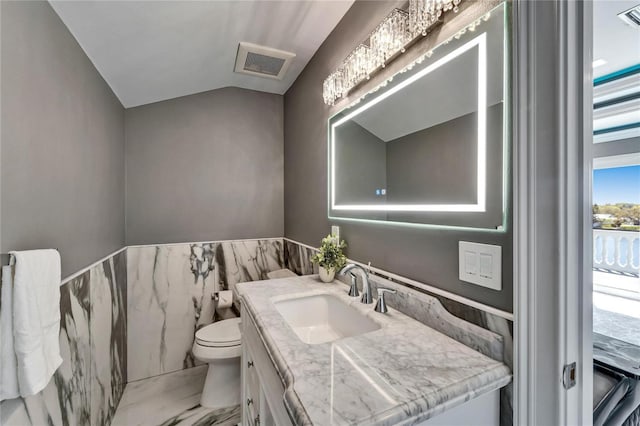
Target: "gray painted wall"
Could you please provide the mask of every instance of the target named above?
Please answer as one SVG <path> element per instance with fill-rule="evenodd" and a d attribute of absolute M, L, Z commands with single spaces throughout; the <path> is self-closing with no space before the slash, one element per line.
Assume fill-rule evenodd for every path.
<path fill-rule="evenodd" d="M 387 171 L 386 144 L 381 140 L 354 121 L 348 121 L 336 128 L 335 156 L 336 162 L 335 176 L 338 183 L 336 187 L 336 204 L 385 204 L 387 195 L 376 195 L 376 189 L 387 188 Z"/>
<path fill-rule="evenodd" d="M 233 88 L 226 88 L 147 105 L 126 110 L 126 245 L 250 238 L 274 237 L 283 235 L 283 96 Z"/>
<path fill-rule="evenodd" d="M 388 198 L 391 203 L 440 203 L 473 204 L 477 202 L 477 113 L 472 113 L 387 142 L 387 154 Z M 500 186 L 500 179 L 492 184 Z M 498 144 L 499 150 L 502 144 Z"/>
<path fill-rule="evenodd" d="M 1 46 L 2 63 L 1 124 L 1 251 L 56 247 L 62 255 L 62 274 L 66 276 L 122 247 L 124 242 L 124 111 L 122 106 L 47 1 L 1 1 Z"/>
<path fill-rule="evenodd" d="M 362 93 L 357 91 L 348 99 L 332 108 L 325 106 L 322 100 L 322 81 L 348 54 L 352 48 L 365 39 L 368 34 L 394 6 L 402 5 L 403 1 L 393 2 L 357 1 L 327 39 L 285 96 L 285 236 L 317 247 L 321 238 L 329 232 L 331 223 L 341 225 L 341 234 L 348 244 L 348 256 L 360 261 L 371 261 L 373 265 L 511 312 L 513 303 L 511 214 L 509 212 L 506 233 L 406 227 L 387 224 L 371 224 L 342 221 L 330 222 L 327 217 L 327 119 Z M 498 292 L 458 281 L 458 244 L 460 240 L 497 244 L 503 247 L 503 290 Z M 462 3 L 460 13 L 445 20 L 469 21 L 470 15 L 477 16 L 481 8 L 492 7 L 489 3 L 470 3 Z M 412 57 L 411 52 L 386 68 L 382 74 L 371 79 L 362 90 L 373 87 L 385 77 L 399 70 Z M 439 41 L 450 37 L 453 26 L 446 23 L 435 35 Z M 409 51 L 427 49 L 432 40 L 428 37 Z"/>
<path fill-rule="evenodd" d="M 474 203 L 477 199 L 477 133 L 476 114 L 472 113 L 448 122 L 439 124 L 424 131 L 411 134 L 387 143 L 388 161 L 388 199 L 401 198 L 398 202 L 416 202 L 420 199 L 443 203 Z M 502 201 L 503 197 L 503 166 L 502 162 L 503 136 L 502 103 L 487 108 L 487 157 L 486 210 L 480 213 L 454 212 L 437 212 L 409 213 L 389 212 L 387 219 L 391 221 L 426 223 L 490 229 L 494 229 L 503 223 Z"/>

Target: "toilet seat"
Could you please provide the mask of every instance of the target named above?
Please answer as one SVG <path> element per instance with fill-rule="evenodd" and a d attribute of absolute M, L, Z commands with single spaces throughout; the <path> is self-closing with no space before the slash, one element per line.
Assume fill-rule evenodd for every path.
<path fill-rule="evenodd" d="M 241 346 L 241 339 L 240 318 L 233 318 L 214 323 L 206 326 L 197 331 L 195 335 L 195 339 L 197 344 L 205 347 L 220 348 L 237 346 Z"/>

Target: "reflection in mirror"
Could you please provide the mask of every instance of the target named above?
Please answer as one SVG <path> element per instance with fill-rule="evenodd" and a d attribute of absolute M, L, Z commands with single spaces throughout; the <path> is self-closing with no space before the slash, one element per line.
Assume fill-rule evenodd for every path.
<path fill-rule="evenodd" d="M 504 182 L 503 161 L 505 120 L 504 97 L 505 33 L 504 29 L 505 5 L 492 10 L 489 20 L 481 24 L 476 30 L 435 49 L 433 57 L 408 72 L 396 75 L 386 88 L 366 97 L 364 101 L 335 115 L 329 121 L 330 141 L 330 177 L 329 215 L 334 218 L 366 219 L 495 229 L 503 226 Z"/>

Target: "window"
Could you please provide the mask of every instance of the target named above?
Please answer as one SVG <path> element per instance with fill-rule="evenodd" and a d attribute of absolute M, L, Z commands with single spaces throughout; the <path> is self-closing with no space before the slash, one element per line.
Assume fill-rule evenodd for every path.
<path fill-rule="evenodd" d="M 594 290 L 593 296 L 594 310 L 594 331 L 617 339 L 640 345 L 640 165 L 630 165 L 626 164 L 616 167 L 596 167 L 611 165 L 622 162 L 604 158 L 595 160 L 593 178 L 593 260 L 594 270 L 593 274 Z"/>

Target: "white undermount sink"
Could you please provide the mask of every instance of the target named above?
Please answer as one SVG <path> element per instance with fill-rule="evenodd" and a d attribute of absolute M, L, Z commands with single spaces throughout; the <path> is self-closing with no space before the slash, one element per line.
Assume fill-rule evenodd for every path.
<path fill-rule="evenodd" d="M 335 296 L 330 294 L 316 294 L 273 302 L 277 310 L 301 340 L 308 344 L 319 344 L 333 341 L 343 338 L 362 334 L 379 329 L 380 325 L 375 322 Z"/>

